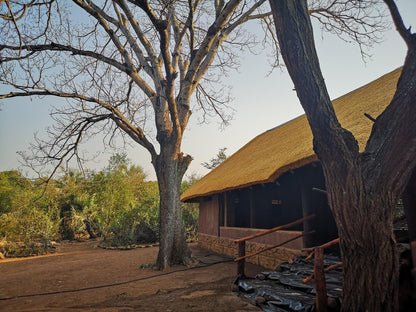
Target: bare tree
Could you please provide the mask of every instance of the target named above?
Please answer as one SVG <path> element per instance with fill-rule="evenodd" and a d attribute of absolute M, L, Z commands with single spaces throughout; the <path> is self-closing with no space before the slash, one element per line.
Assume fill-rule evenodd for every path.
<path fill-rule="evenodd" d="M 237 66 L 237 50 L 252 50 L 256 44 L 255 39 L 241 27 L 247 21 L 260 20 L 271 35 L 271 45 L 277 53 L 279 48 L 271 31 L 271 14 L 266 1 L 216 0 L 211 1 L 189 0 L 117 0 L 109 1 L 75 0 L 71 2 L 54 0 L 14 1 L 5 0 L 1 7 L 1 62 L 0 82 L 13 88 L 11 93 L 0 95 L 0 99 L 17 97 L 54 96 L 68 99 L 67 106 L 57 108 L 52 115 L 56 124 L 48 130 L 49 138 L 43 139 L 37 138 L 32 148 L 34 154 L 24 156 L 35 170 L 51 162 L 55 169 L 73 159 L 82 164 L 81 142 L 96 135 L 104 135 L 105 142 L 111 146 L 117 134 L 143 147 L 150 153 L 160 188 L 160 248 L 157 265 L 162 269 L 174 263 L 186 263 L 190 261 L 190 253 L 184 240 L 179 201 L 181 180 L 192 158 L 181 151 L 182 138 L 193 108 L 203 112 L 203 116 L 217 115 L 227 122 L 226 107 L 229 94 L 218 85 L 223 74 Z M 347 6 L 343 16 L 324 15 L 336 8 L 332 4 L 345 1 L 317 1 L 311 14 L 321 18 L 326 28 L 342 36 L 346 33 L 365 45 L 367 32 L 359 32 L 351 26 L 357 21 L 348 22 L 349 16 L 359 16 L 354 9 Z M 362 21 L 358 21 L 358 29 L 368 28 L 375 33 L 384 27 L 378 17 L 371 23 L 361 16 Z M 67 18 L 67 7 L 77 13 Z M 346 30 L 341 35 L 339 29 Z"/>
<path fill-rule="evenodd" d="M 364 152 L 360 154 L 357 142 L 353 135 L 339 124 L 329 97 L 320 68 L 314 44 L 311 24 L 306 1 L 270 0 L 282 55 L 290 75 L 295 85 L 298 96 L 305 111 L 314 136 L 314 149 L 322 164 L 326 181 L 329 203 L 337 222 L 344 265 L 343 311 L 398 311 L 398 259 L 393 231 L 393 221 L 395 208 L 399 198 L 405 189 L 416 166 L 416 108 L 415 104 L 416 92 L 416 35 L 411 33 L 404 25 L 393 0 L 384 0 L 391 11 L 396 27 L 408 46 L 408 52 L 393 100 L 383 113 L 376 119 Z M 359 6 L 361 1 L 350 1 Z"/>
<path fill-rule="evenodd" d="M 74 0 L 80 13 L 89 22 L 84 25 L 77 25 L 76 21 L 65 20 L 60 7 L 64 2 L 55 1 L 48 6 L 40 6 L 26 14 L 26 23 L 19 27 L 18 35 L 9 36 L 9 43 L 0 46 L 2 53 L 2 82 L 14 87 L 17 91 L 1 96 L 7 98 L 18 96 L 50 95 L 71 99 L 66 107 L 58 108 L 53 114 L 56 124 L 49 131 L 49 138 L 45 140 L 38 139 L 33 148 L 35 154 L 25 156 L 32 165 L 37 161 L 41 165 L 55 161 L 54 169 L 73 158 L 81 163 L 82 157 L 78 150 L 82 139 L 95 134 L 104 132 L 107 140 L 111 146 L 118 130 L 149 151 L 157 175 L 160 192 L 160 229 L 161 241 L 157 266 L 164 268 L 175 263 L 187 263 L 190 259 L 190 253 L 184 239 L 179 201 L 181 180 L 192 158 L 181 153 L 181 141 L 191 113 L 191 96 L 196 92 L 198 102 L 206 114 L 214 112 L 226 119 L 222 106 L 227 100 L 227 94 L 210 90 L 211 86 L 217 79 L 212 69 L 225 70 L 236 65 L 232 45 L 247 47 L 254 43 L 253 38 L 242 33 L 240 25 L 251 19 L 261 18 L 270 14 L 258 10 L 265 0 L 246 3 L 239 1 L 153 1 L 106 1 L 100 2 Z M 10 16 L 25 9 L 25 4 L 14 4 L 15 11 L 10 7 L 6 16 Z M 45 27 L 37 29 L 29 28 L 29 23 L 35 21 Z M 156 132 L 157 148 L 148 133 Z M 52 18 L 43 19 L 45 12 L 56 15 Z M 148 125 L 151 116 L 156 126 Z M 14 26 L 17 19 L 12 19 Z"/>

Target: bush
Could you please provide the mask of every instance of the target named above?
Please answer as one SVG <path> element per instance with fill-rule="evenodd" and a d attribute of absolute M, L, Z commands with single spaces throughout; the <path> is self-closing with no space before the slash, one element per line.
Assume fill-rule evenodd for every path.
<path fill-rule="evenodd" d="M 60 219 L 57 210 L 54 199 L 54 193 L 38 186 L 22 176 L 19 172 L 15 171 L 0 172 L 0 237 L 2 244 L 3 253 L 10 256 L 23 256 L 33 254 L 39 254 L 45 252 L 51 246 L 51 241 L 57 237 Z"/>
<path fill-rule="evenodd" d="M 82 237 L 87 237 L 87 233 L 92 237 L 99 236 L 104 238 L 104 243 L 113 246 L 119 246 L 144 243 L 155 243 L 159 238 L 159 194 L 158 183 L 154 181 L 148 182 L 144 181 L 145 175 L 140 167 L 129 164 L 126 154 L 112 156 L 107 168 L 97 173 L 91 173 L 86 177 L 74 171 L 66 171 L 61 178 L 51 181 L 47 189 L 39 183 L 26 179 L 17 171 L 0 172 L 0 239 L 1 243 L 0 252 L 9 255 L 41 254 L 48 249 L 52 241 L 58 238 L 71 240 Z M 197 237 L 198 225 L 198 209 L 197 204 L 182 204 L 183 227 L 188 241 L 194 241 Z M 182 183 L 181 191 L 185 190 L 198 179 L 194 176 Z M 88 233 L 86 224 L 90 225 Z"/>
<path fill-rule="evenodd" d="M 35 254 L 40 254 L 46 252 L 51 246 L 51 241 L 58 235 L 58 222 L 52 219 L 44 212 L 35 208 L 30 208 L 32 209 L 14 211 L 0 216 L 0 237 L 2 237 L 4 252 L 1 252 L 6 256 L 23 256 Z"/>
<path fill-rule="evenodd" d="M 196 241 L 198 238 L 199 211 L 198 203 L 181 203 L 182 214 L 183 224 L 187 241 Z M 181 188 L 181 193 L 188 189 L 193 184 L 198 181 L 199 177 L 195 175 L 191 175 L 187 180 L 182 183 Z"/>
<path fill-rule="evenodd" d="M 145 244 L 147 243 L 152 244 L 157 242 L 159 238 L 158 232 L 153 229 L 147 224 L 143 222 L 141 222 L 136 225 L 134 229 L 134 242 L 137 244 Z"/>

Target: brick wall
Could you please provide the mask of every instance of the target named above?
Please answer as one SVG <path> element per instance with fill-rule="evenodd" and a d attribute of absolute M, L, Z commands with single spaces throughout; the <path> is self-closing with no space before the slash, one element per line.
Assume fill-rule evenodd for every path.
<path fill-rule="evenodd" d="M 279 264 L 293 258 L 305 255 L 305 253 L 299 250 L 298 250 L 281 247 L 266 251 L 258 255 L 246 259 L 246 261 L 255 264 L 260 265 L 268 269 L 275 270 Z M 237 243 L 235 243 L 233 239 L 220 237 L 199 233 L 199 237 L 198 242 L 201 247 L 208 249 L 216 253 L 233 257 L 237 257 L 238 249 Z M 247 241 L 246 244 L 246 255 L 256 252 L 268 246 L 269 245 Z"/>

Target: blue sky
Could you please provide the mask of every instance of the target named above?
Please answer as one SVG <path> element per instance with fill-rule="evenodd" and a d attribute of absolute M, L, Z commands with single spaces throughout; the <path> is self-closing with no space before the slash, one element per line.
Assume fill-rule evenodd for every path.
<path fill-rule="evenodd" d="M 218 120 L 212 118 L 208 124 L 198 124 L 196 114 L 192 116 L 183 140 L 182 149 L 185 154 L 190 154 L 194 159 L 187 173 L 203 175 L 209 171 L 200 165 L 215 156 L 220 148 L 227 147 L 227 155 L 232 154 L 254 137 L 303 113 L 302 109 L 293 89 L 293 85 L 285 69 L 278 69 L 268 76 L 269 64 L 265 54 L 256 55 L 246 54 L 242 56 L 240 69 L 225 79 L 224 83 L 231 85 L 233 100 L 230 104 L 235 110 L 234 117 L 229 126 L 224 129 L 220 129 Z M 346 43 L 331 35 L 321 33 L 320 29 L 315 28 L 316 44 L 321 66 L 330 96 L 334 99 L 359 87 L 395 69 L 403 64 L 407 47 L 394 29 L 385 33 L 383 42 L 374 46 L 369 52 L 373 56 L 363 62 L 359 48 L 355 45 Z M 46 127 L 51 125 L 49 114 L 51 104 L 56 103 L 57 99 L 37 99 L 18 98 L 11 100 L 3 100 L 0 105 L 0 171 L 20 168 L 16 151 L 27 150 L 35 132 L 44 133 Z M 132 162 L 143 167 L 150 180 L 155 180 L 155 175 L 147 151 L 136 144 L 127 148 L 128 155 Z M 101 142 L 92 142 L 84 147 L 89 153 L 102 152 L 95 160 L 86 164 L 86 168 L 99 169 L 105 167 L 109 158 L 114 151 L 104 151 Z M 399 0 L 397 2 L 407 28 L 412 24 L 416 30 L 416 0 Z M 0 93 L 4 92 L 0 86 Z"/>

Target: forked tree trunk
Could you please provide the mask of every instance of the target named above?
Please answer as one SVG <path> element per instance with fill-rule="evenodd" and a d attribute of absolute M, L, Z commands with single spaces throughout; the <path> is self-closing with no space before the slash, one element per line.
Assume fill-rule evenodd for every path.
<path fill-rule="evenodd" d="M 190 161 L 189 156 L 184 157 L 176 151 L 173 145 L 168 148 L 164 147 L 154 164 L 158 181 L 160 196 L 160 220 L 159 227 L 160 243 L 159 252 L 157 260 L 157 265 L 159 269 L 163 270 L 175 264 L 188 264 L 191 259 L 191 253 L 186 243 L 181 214 L 180 197 L 180 188 L 182 179 Z"/>
<path fill-rule="evenodd" d="M 336 219 L 339 233 L 343 265 L 343 311 L 396 311 L 398 307 L 398 259 L 392 225 L 396 203 L 396 197 L 392 197 L 388 192 L 378 191 L 369 194 L 364 186 L 369 181 L 361 181 L 361 177 L 354 178 L 350 176 L 343 176 L 336 169 L 326 176 L 326 182 L 329 201 Z M 360 172 L 352 167 L 350 172 Z"/>

